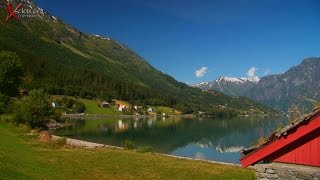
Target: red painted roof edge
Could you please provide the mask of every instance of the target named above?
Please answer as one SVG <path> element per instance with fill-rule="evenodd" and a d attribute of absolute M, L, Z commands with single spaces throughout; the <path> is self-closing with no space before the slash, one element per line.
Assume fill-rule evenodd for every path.
<path fill-rule="evenodd" d="M 292 133 L 296 129 L 303 124 L 308 123 L 309 123 L 318 117 L 320 117 L 320 108 L 319 108 L 317 109 L 316 109 L 311 113 L 303 117 L 302 120 L 298 121 L 295 123 L 291 124 L 291 125 L 284 128 L 277 133 L 275 133 L 268 139 L 267 143 L 264 144 L 256 148 L 247 154 L 240 158 L 241 163 L 243 164 L 243 162 L 242 161 L 248 157 L 254 154 L 275 142 L 280 139 L 281 139 L 282 136 L 287 136 Z M 275 134 L 279 134 L 277 135 L 275 137 Z M 272 154 L 272 153 L 273 152 L 269 153 Z M 253 164 L 252 162 L 251 164 Z"/>

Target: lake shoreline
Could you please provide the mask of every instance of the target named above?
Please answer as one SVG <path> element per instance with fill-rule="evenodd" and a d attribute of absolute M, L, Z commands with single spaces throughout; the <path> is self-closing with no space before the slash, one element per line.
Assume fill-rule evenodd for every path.
<path fill-rule="evenodd" d="M 122 150 L 126 150 L 122 147 L 98 143 L 87 141 L 71 138 L 66 138 L 66 144 L 73 146 L 79 147 L 90 148 L 108 148 Z M 154 152 L 154 154 L 173 158 L 189 160 L 194 161 L 206 162 L 208 163 L 225 165 L 232 166 L 241 167 L 241 165 L 240 164 L 230 163 L 218 161 L 207 160 L 203 159 L 199 159 L 188 157 L 179 156 L 161 153 Z M 52 138 L 54 141 L 65 138 L 60 136 L 50 134 Z"/>
<path fill-rule="evenodd" d="M 65 120 L 65 128 L 53 130 L 51 134 L 59 136 L 73 138 L 90 142 L 94 142 L 114 146 L 123 147 L 126 141 L 130 141 L 137 149 L 149 148 L 156 152 L 172 155 L 201 159 L 205 159 L 211 161 L 220 161 L 239 165 L 239 161 L 241 148 L 250 146 L 252 143 L 256 142 L 259 137 L 265 136 L 272 132 L 283 120 L 278 120 L 267 117 L 255 118 L 242 117 L 219 119 L 202 117 L 190 118 L 181 118 L 182 116 L 161 117 L 159 116 L 133 116 L 128 115 L 124 116 L 103 116 L 107 118 L 73 118 Z"/>
<path fill-rule="evenodd" d="M 126 115 L 122 114 L 118 115 L 112 114 L 90 114 L 81 113 L 77 114 L 63 114 L 62 117 L 65 118 L 75 118 L 79 119 L 86 118 L 106 118 L 110 117 L 125 118 L 141 118 L 160 117 L 175 117 L 188 118 L 207 117 L 213 117 L 215 116 L 207 115 L 200 115 L 202 116 L 192 114 L 174 115 L 164 115 L 166 116 L 160 115 Z M 279 116 L 261 114 L 257 114 L 255 115 L 239 115 L 235 117 L 277 117 Z M 220 119 L 222 118 L 218 118 L 216 119 Z"/>

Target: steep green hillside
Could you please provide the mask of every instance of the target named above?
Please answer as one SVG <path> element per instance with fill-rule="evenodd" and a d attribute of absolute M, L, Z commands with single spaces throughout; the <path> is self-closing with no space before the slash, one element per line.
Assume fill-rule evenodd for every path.
<path fill-rule="evenodd" d="M 32 18 L 19 21 L 12 19 L 8 22 L 0 21 L 0 50 L 14 51 L 23 59 L 24 81 L 25 79 L 24 87 L 28 89 L 41 88 L 52 94 L 79 96 L 83 98 L 99 98 L 108 99 L 113 98 L 126 100 L 132 103 L 137 104 L 160 105 L 172 107 L 182 110 L 186 113 L 194 112 L 199 110 L 203 111 L 218 112 L 248 112 L 252 113 L 259 112 L 271 112 L 271 110 L 247 99 L 233 98 L 214 92 L 204 92 L 199 89 L 190 87 L 155 69 L 143 59 L 127 47 L 112 39 L 100 36 L 87 34 L 82 32 L 47 14 L 42 18 Z M 0 17 L 6 17 L 5 7 L 2 7 L 0 11 Z M 0 6 L 4 6 L 4 2 L 0 2 Z M 38 8 L 34 5 L 34 9 Z"/>

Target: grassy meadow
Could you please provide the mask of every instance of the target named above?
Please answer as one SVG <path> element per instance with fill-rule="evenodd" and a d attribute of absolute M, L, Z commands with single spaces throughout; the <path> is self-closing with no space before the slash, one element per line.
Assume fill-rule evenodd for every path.
<path fill-rule="evenodd" d="M 75 98 L 70 96 L 54 95 L 51 96 L 53 100 L 60 99 L 64 97 L 70 98 L 80 102 L 84 104 L 86 108 L 85 113 L 88 114 L 110 115 L 123 115 L 123 112 L 120 112 L 115 109 L 115 107 L 106 108 L 102 108 L 97 105 L 99 105 L 101 101 L 99 100 L 91 100 L 79 98 Z M 172 108 L 161 106 L 156 106 L 155 108 L 154 106 L 154 111 L 157 112 L 165 113 L 167 115 L 178 115 L 182 114 L 182 112 Z M 132 106 L 129 102 L 120 100 L 113 99 L 117 104 L 124 105 L 128 107 Z"/>
<path fill-rule="evenodd" d="M 243 169 L 239 167 L 216 164 L 206 162 L 172 158 L 150 153 L 140 153 L 132 151 L 108 149 L 88 149 L 71 147 L 58 145 L 54 143 L 41 143 L 37 140 L 38 134 L 29 134 L 30 130 L 22 125 L 18 127 L 7 123 L 0 122 L 0 179 L 242 179 L 246 180 L 251 179 L 255 179 L 255 174 L 253 170 Z"/>

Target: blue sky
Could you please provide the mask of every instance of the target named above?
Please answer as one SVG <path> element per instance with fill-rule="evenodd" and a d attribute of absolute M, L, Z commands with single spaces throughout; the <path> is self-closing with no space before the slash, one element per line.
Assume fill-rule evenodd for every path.
<path fill-rule="evenodd" d="M 113 38 L 123 43 L 133 49 L 155 67 L 182 82 L 191 83 L 214 80 L 222 75 L 236 77 L 246 77 L 251 67 L 250 76 L 263 76 L 267 74 L 277 74 L 285 71 L 292 66 L 299 64 L 305 58 L 315 56 L 320 57 L 320 0 L 187 0 L 111 0 L 67 1 L 38 0 L 38 5 L 57 17 L 87 33 L 98 34 Z"/>

